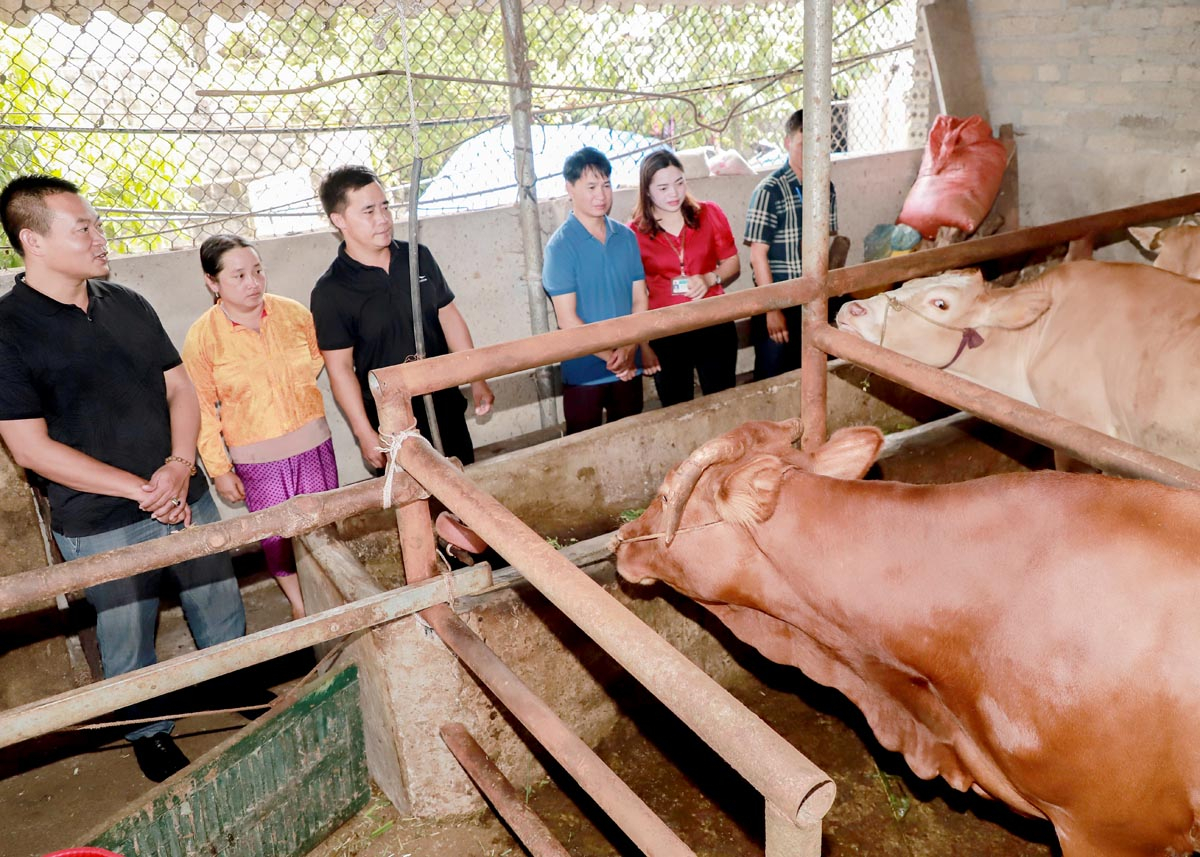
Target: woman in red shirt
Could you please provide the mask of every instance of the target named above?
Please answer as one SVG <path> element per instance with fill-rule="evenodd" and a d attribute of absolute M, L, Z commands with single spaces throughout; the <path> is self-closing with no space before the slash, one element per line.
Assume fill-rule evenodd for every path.
<path fill-rule="evenodd" d="M 630 224 L 638 239 L 649 295 L 650 310 L 721 294 L 740 274 L 740 264 L 732 232 L 725 214 L 714 202 L 699 202 L 689 194 L 681 163 L 671 151 L 659 150 L 648 155 L 640 164 L 640 191 Z M 651 347 L 662 367 L 653 377 L 663 407 L 693 399 L 695 372 L 705 395 L 734 386 L 737 340 L 734 322 L 729 322 L 651 341 Z"/>

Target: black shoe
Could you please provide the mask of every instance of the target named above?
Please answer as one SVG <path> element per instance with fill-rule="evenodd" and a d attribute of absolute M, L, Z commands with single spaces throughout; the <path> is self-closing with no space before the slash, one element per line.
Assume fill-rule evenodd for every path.
<path fill-rule="evenodd" d="M 160 783 L 189 764 L 189 760 L 178 747 L 169 733 L 159 733 L 131 741 L 140 768 L 145 776 L 153 782 Z"/>

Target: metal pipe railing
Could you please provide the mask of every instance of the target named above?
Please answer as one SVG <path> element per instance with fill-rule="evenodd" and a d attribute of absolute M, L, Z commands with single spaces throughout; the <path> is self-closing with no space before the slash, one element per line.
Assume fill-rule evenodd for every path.
<path fill-rule="evenodd" d="M 589 354 L 624 343 L 645 341 L 775 309 L 783 309 L 810 300 L 820 293 L 820 282 L 814 278 L 799 278 L 772 285 L 593 323 L 525 338 L 374 370 L 370 374 L 378 386 L 376 396 L 391 397 L 401 390 L 414 397 L 429 391 L 456 386 L 470 381 L 497 377 Z"/>
<path fill-rule="evenodd" d="M 1108 211 L 1086 216 L 965 241 L 947 246 L 862 264 L 829 272 L 826 292 L 832 296 L 889 284 L 986 261 L 1018 254 L 1146 222 L 1200 211 L 1200 192 Z"/>
<path fill-rule="evenodd" d="M 1020 253 L 1144 222 L 1200 211 L 1200 194 L 1191 194 L 982 238 L 943 247 L 830 271 L 824 285 L 814 277 L 804 277 L 678 306 L 664 308 L 521 339 L 375 370 L 371 373 L 380 397 L 419 396 L 427 392 L 505 375 L 623 345 L 690 330 L 811 301 L 820 295 L 834 296 Z"/>
<path fill-rule="evenodd" d="M 543 701 L 460 619 L 444 604 L 425 611 L 421 615 L 434 629 L 443 641 L 538 741 L 643 852 L 651 857 L 696 857 L 677 836 Z"/>
<path fill-rule="evenodd" d="M 796 822 L 807 825 L 823 817 L 833 801 L 835 786 L 828 776 L 659 635 L 621 605 L 494 498 L 476 487 L 420 438 L 410 438 L 400 446 L 399 463 L 524 575 L 543 595 L 657 697 L 768 800 Z"/>
<path fill-rule="evenodd" d="M 965 411 L 1031 440 L 1061 451 L 1110 473 L 1148 479 L 1177 487 L 1200 488 L 1200 471 L 1027 404 L 990 389 L 883 348 L 847 332 L 827 328 L 817 334 L 817 344 L 830 354 L 848 360 L 892 381 Z"/>
<path fill-rule="evenodd" d="M 829 191 L 830 185 L 832 38 L 832 6 L 830 0 L 804 0 L 804 16 L 803 161 L 802 183 L 804 190 L 801 231 L 802 272 L 825 284 L 829 268 L 829 239 L 832 202 Z M 826 433 L 827 355 L 814 344 L 812 331 L 827 325 L 828 295 L 823 291 L 803 306 L 801 330 L 789 330 L 789 337 L 801 336 L 801 418 L 803 429 L 800 446 L 806 451 L 812 451 L 824 443 Z"/>
<path fill-rule="evenodd" d="M 556 839 L 540 817 L 530 809 L 517 790 L 464 726 L 458 723 L 446 723 L 439 730 L 443 740 L 464 770 L 488 800 L 532 857 L 571 857 L 570 853 Z"/>
<path fill-rule="evenodd" d="M 170 536 L 47 567 L 35 569 L 0 578 L 0 613 L 49 599 L 61 594 L 257 541 L 269 536 L 291 537 L 365 511 L 381 508 L 384 480 L 379 478 L 317 494 L 300 495 L 267 509 L 228 520 L 186 529 Z M 402 507 L 427 496 L 422 488 L 404 474 L 397 474 L 392 491 L 392 504 Z"/>
<path fill-rule="evenodd" d="M 481 592 L 492 586 L 489 566 L 469 568 L 394 590 L 239 638 L 21 706 L 0 714 L 0 748 L 56 730 L 289 653 L 391 621 L 451 600 L 456 596 Z"/>

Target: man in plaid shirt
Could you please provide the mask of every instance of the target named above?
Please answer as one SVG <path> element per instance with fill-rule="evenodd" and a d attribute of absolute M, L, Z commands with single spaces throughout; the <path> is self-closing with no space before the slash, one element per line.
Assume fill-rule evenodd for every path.
<path fill-rule="evenodd" d="M 803 140 L 803 110 L 797 110 L 786 120 L 784 146 L 789 161 L 759 183 L 751 196 L 746 218 L 744 242 L 749 247 L 755 287 L 795 278 L 802 275 L 801 243 L 803 192 L 801 183 Z M 755 350 L 754 380 L 761 380 L 799 368 L 801 355 L 801 306 L 796 306 L 783 311 L 773 311 L 751 318 L 751 337 Z M 830 183 L 830 234 L 837 233 L 836 191 Z"/>

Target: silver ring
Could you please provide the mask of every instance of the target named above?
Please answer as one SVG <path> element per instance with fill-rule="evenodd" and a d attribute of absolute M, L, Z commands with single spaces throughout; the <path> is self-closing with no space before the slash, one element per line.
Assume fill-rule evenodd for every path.
<path fill-rule="evenodd" d="M 181 505 L 181 501 L 175 497 L 170 498 L 170 502 L 173 506 L 178 507 Z"/>

